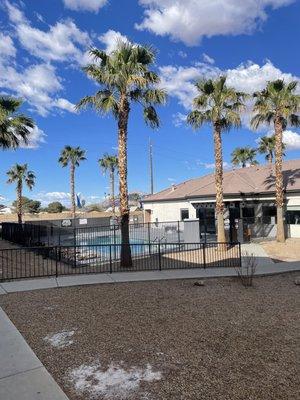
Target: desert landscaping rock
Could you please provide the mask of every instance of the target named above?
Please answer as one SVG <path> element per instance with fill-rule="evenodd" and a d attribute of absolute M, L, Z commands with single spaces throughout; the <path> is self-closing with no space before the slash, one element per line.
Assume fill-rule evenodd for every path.
<path fill-rule="evenodd" d="M 42 362 L 71 400 L 183 400 L 298 400 L 300 396 L 299 375 L 300 343 L 299 339 L 300 321 L 300 299 L 298 287 L 294 283 L 299 274 L 295 273 L 255 278 L 254 286 L 246 290 L 236 278 L 206 279 L 202 290 L 194 290 L 190 280 L 180 280 L 124 283 L 50 289 L 8 294 L 0 297 L 0 303 Z M 52 347 L 44 338 L 55 333 L 74 330 L 76 326 L 72 345 L 64 347 Z M 157 379 L 144 379 L 148 376 Z"/>
<path fill-rule="evenodd" d="M 194 286 L 205 286 L 205 284 L 204 280 L 199 280 L 194 282 Z"/>

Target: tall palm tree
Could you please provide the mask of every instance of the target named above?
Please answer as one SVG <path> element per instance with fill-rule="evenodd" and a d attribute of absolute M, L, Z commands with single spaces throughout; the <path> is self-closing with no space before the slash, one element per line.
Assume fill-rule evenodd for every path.
<path fill-rule="evenodd" d="M 28 141 L 28 137 L 35 125 L 32 119 L 18 112 L 18 111 L 22 104 L 22 100 L 7 96 L 2 96 L 0 99 L 0 147 L 3 149 L 17 148 L 22 142 L 26 144 Z"/>
<path fill-rule="evenodd" d="M 265 154 L 265 159 L 270 163 L 268 164 L 273 164 L 275 149 L 275 134 L 271 135 L 273 136 L 264 136 L 260 138 L 258 145 L 258 149 L 259 153 L 264 154 Z M 284 145 L 286 144 L 282 143 L 283 150 L 284 150 L 286 146 Z M 285 156 L 284 152 L 282 155 Z"/>
<path fill-rule="evenodd" d="M 227 131 L 233 127 L 239 127 L 241 124 L 240 112 L 244 107 L 245 94 L 227 86 L 225 76 L 221 76 L 215 80 L 210 79 L 206 80 L 199 80 L 195 85 L 199 94 L 194 98 L 194 110 L 188 114 L 187 121 L 194 129 L 200 128 L 203 124 L 208 123 L 212 125 L 214 144 L 215 168 L 216 204 L 217 228 L 217 238 L 218 242 L 226 242 L 224 223 L 223 185 L 223 167 L 222 144 L 222 132 Z"/>
<path fill-rule="evenodd" d="M 275 135 L 275 176 L 277 216 L 277 241 L 281 242 L 285 242 L 284 215 L 284 193 L 282 167 L 283 149 L 283 132 L 288 125 L 297 127 L 300 126 L 300 119 L 297 113 L 300 107 L 300 96 L 295 93 L 297 86 L 297 81 L 286 83 L 281 79 L 268 82 L 266 88 L 259 92 L 255 92 L 253 95 L 255 102 L 253 109 L 254 115 L 251 121 L 252 127 L 256 129 L 263 124 L 273 124 Z"/>
<path fill-rule="evenodd" d="M 159 118 L 153 105 L 164 104 L 166 99 L 166 95 L 165 91 L 157 87 L 160 81 L 158 74 L 150 70 L 151 65 L 155 62 L 155 54 L 152 48 L 121 41 L 116 42 L 116 49 L 110 53 L 95 48 L 90 51 L 90 55 L 94 58 L 95 63 L 87 66 L 83 69 L 89 77 L 93 79 L 100 85 L 100 89 L 94 95 L 85 97 L 77 104 L 77 109 L 83 108 L 89 106 L 101 113 L 111 113 L 117 121 L 118 129 L 118 158 L 119 180 L 120 206 L 121 228 L 122 245 L 121 248 L 121 265 L 127 267 L 132 266 L 131 250 L 129 244 L 129 214 L 128 195 L 127 172 L 127 148 L 128 122 L 132 103 L 139 103 L 143 109 L 143 116 L 145 121 L 150 127 L 155 128 L 159 126 Z"/>
<path fill-rule="evenodd" d="M 33 171 L 28 170 L 28 165 L 26 164 L 20 165 L 22 164 L 15 164 L 7 173 L 8 179 L 7 183 L 11 184 L 12 183 L 16 183 L 17 203 L 17 207 L 18 223 L 21 224 L 22 222 L 23 207 L 22 206 L 22 200 L 23 184 L 25 184 L 31 191 L 34 185 L 36 177 Z"/>
<path fill-rule="evenodd" d="M 117 171 L 118 167 L 118 160 L 117 156 L 113 155 L 109 155 L 108 153 L 105 153 L 102 158 L 101 157 L 98 161 L 99 165 L 103 172 L 105 173 L 109 172 L 110 182 L 110 200 L 113 214 L 115 217 L 115 172 Z"/>
<path fill-rule="evenodd" d="M 231 154 L 232 158 L 231 160 L 232 164 L 236 166 L 241 165 L 243 169 L 244 168 L 248 165 L 247 164 L 253 165 L 257 165 L 258 163 L 256 159 L 255 160 L 256 154 L 256 149 L 251 148 L 248 146 L 246 147 L 237 147 Z"/>
<path fill-rule="evenodd" d="M 75 190 L 75 168 L 79 166 L 81 161 L 86 160 L 86 151 L 81 149 L 80 147 L 73 147 L 66 145 L 62 151 L 58 161 L 64 167 L 70 165 L 70 185 L 71 203 L 71 207 L 72 217 L 75 218 L 76 214 Z"/>

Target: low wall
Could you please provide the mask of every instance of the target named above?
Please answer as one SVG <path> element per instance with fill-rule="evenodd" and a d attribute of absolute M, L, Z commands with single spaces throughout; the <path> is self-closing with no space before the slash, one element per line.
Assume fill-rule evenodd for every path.
<path fill-rule="evenodd" d="M 299 224 L 297 225 L 288 225 L 288 236 L 292 238 L 300 238 L 300 226 Z"/>

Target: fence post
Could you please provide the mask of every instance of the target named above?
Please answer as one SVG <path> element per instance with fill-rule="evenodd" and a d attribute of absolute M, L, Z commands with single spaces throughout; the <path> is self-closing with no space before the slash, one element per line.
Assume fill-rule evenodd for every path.
<path fill-rule="evenodd" d="M 241 269 L 242 265 L 242 261 L 241 248 L 241 244 L 242 243 L 238 242 L 239 254 L 239 262 L 240 264 L 239 266 Z"/>
<path fill-rule="evenodd" d="M 178 219 L 177 223 L 177 227 L 178 239 L 178 243 L 180 243 L 180 223 Z"/>
<path fill-rule="evenodd" d="M 76 240 L 76 229 L 74 226 L 74 232 L 73 230 L 74 238 L 74 257 L 73 255 L 74 261 L 74 267 L 76 267 L 77 260 L 75 259 L 77 258 L 76 255 L 76 243 L 77 245 Z"/>
<path fill-rule="evenodd" d="M 206 243 L 203 243 L 203 266 L 205 270 L 206 266 L 206 254 L 205 250 L 206 248 Z"/>
<path fill-rule="evenodd" d="M 149 255 L 151 255 L 151 237 L 150 228 L 150 224 L 148 221 L 148 241 L 149 251 Z"/>
<path fill-rule="evenodd" d="M 111 244 L 109 245 L 110 259 L 110 273 L 112 273 L 112 253 Z"/>
<path fill-rule="evenodd" d="M 163 270 L 162 269 L 161 260 L 161 244 L 159 241 L 158 246 L 158 255 L 159 267 L 159 271 Z"/>
<path fill-rule="evenodd" d="M 114 244 L 113 242 L 114 246 L 114 260 L 116 260 L 116 226 L 114 222 L 113 229 L 113 234 Z"/>
<path fill-rule="evenodd" d="M 56 245 L 55 250 L 55 275 L 57 279 L 58 276 L 58 249 Z"/>

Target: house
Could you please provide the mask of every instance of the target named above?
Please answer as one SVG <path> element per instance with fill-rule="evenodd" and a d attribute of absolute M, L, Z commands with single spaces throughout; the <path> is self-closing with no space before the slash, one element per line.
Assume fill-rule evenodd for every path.
<path fill-rule="evenodd" d="M 224 172 L 223 189 L 224 187 L 225 225 L 230 232 L 239 225 L 243 224 L 244 234 L 254 237 L 274 237 L 276 233 L 275 177 L 275 166 L 269 164 L 229 170 Z M 201 230 L 206 233 L 215 234 L 215 190 L 214 173 L 186 181 L 180 184 L 172 186 L 155 194 L 145 197 L 142 202 L 145 222 L 161 222 L 175 220 L 192 220 L 199 219 Z M 286 222 L 288 226 L 288 235 L 292 237 L 300 237 L 300 160 L 291 160 L 283 162 L 283 174 L 286 205 Z"/>

